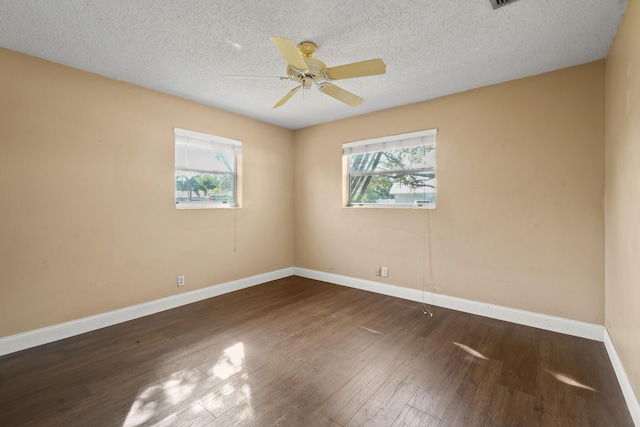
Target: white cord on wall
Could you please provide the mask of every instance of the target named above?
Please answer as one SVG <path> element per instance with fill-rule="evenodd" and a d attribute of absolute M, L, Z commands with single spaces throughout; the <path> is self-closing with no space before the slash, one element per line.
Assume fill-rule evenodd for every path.
<path fill-rule="evenodd" d="M 425 209 L 426 213 L 425 217 L 424 236 L 424 240 L 422 270 L 422 310 L 425 315 L 429 315 L 430 317 L 434 317 L 431 307 L 426 303 L 425 298 L 426 291 L 425 289 L 426 285 L 425 262 L 426 255 L 428 249 L 429 282 L 433 284 L 432 252 L 431 240 L 430 211 L 429 209 Z"/>

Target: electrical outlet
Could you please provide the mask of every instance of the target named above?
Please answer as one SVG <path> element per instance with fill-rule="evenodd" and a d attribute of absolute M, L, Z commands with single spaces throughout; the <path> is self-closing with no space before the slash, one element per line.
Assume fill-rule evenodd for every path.
<path fill-rule="evenodd" d="M 388 268 L 386 267 L 382 267 L 382 277 L 388 277 Z"/>
<path fill-rule="evenodd" d="M 179 275 L 177 281 L 177 286 L 179 287 L 184 286 L 185 282 L 185 276 L 183 275 Z"/>
<path fill-rule="evenodd" d="M 381 267 L 377 267 L 376 272 L 376 276 L 381 276 Z"/>

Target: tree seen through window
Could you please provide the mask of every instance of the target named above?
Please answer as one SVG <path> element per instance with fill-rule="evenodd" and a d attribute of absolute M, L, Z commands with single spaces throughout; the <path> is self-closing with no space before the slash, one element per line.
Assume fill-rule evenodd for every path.
<path fill-rule="evenodd" d="M 413 147 L 376 151 L 349 155 L 349 199 L 351 204 L 392 203 L 435 203 L 435 144 L 426 144 Z"/>

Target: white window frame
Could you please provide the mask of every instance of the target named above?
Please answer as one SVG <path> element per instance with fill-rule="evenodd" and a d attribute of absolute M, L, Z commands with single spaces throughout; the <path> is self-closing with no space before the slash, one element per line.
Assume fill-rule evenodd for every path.
<path fill-rule="evenodd" d="M 349 168 L 349 156 L 358 154 L 369 153 L 394 149 L 415 147 L 425 145 L 431 145 L 436 146 L 436 140 L 437 128 L 388 136 L 346 143 L 342 145 L 343 153 L 343 206 L 350 208 L 399 208 L 436 209 L 436 203 L 352 203 L 350 195 L 351 189 L 351 178 L 356 175 L 361 176 L 367 175 L 374 176 L 381 176 L 388 175 L 389 172 L 382 171 L 370 172 L 359 174 L 352 174 Z M 424 170 L 420 168 L 394 172 L 410 172 L 412 171 L 419 172 Z M 435 162 L 432 170 L 435 175 Z"/>
<path fill-rule="evenodd" d="M 208 134 L 179 128 L 174 128 L 176 153 L 180 150 L 184 150 L 184 164 L 179 164 L 177 153 L 175 160 L 175 171 L 190 172 L 197 172 L 205 174 L 227 174 L 232 176 L 233 202 L 211 201 L 198 201 L 180 202 L 176 200 L 176 208 L 183 209 L 222 208 L 239 207 L 239 192 L 238 185 L 239 157 L 242 153 L 242 142 L 234 139 Z M 207 169 L 201 169 L 190 167 L 188 151 L 190 147 L 201 149 L 209 149 L 218 151 L 222 150 L 232 154 L 232 172 L 223 170 Z M 174 179 L 174 193 L 176 184 Z"/>

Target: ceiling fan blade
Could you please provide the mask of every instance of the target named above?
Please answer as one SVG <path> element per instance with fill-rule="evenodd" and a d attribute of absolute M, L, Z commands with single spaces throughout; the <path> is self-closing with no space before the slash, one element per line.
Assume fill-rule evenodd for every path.
<path fill-rule="evenodd" d="M 347 79 L 351 78 L 368 76 L 384 74 L 386 71 L 386 65 L 380 58 L 359 62 L 328 68 L 326 72 L 327 78 L 334 80 Z"/>
<path fill-rule="evenodd" d="M 297 86 L 286 94 L 284 97 L 273 106 L 274 109 L 279 107 L 283 105 L 285 103 L 294 95 L 300 90 L 302 86 Z"/>
<path fill-rule="evenodd" d="M 293 42 L 289 39 L 281 37 L 272 36 L 270 39 L 278 49 L 288 64 L 298 69 L 303 70 L 307 70 L 307 66 L 304 60 L 302 55 L 299 50 Z"/>
<path fill-rule="evenodd" d="M 269 79 L 290 80 L 294 80 L 290 77 L 280 76 L 245 76 L 229 75 L 225 75 L 224 78 L 231 79 Z"/>
<path fill-rule="evenodd" d="M 353 107 L 360 105 L 364 100 L 364 99 L 350 92 L 330 83 L 324 83 L 319 86 L 320 91 L 344 103 Z"/>
<path fill-rule="evenodd" d="M 287 76 L 238 76 L 234 76 L 226 75 L 228 76 L 224 76 L 224 78 L 231 79 L 273 79 L 286 80 L 298 82 L 298 80 L 292 78 Z"/>

